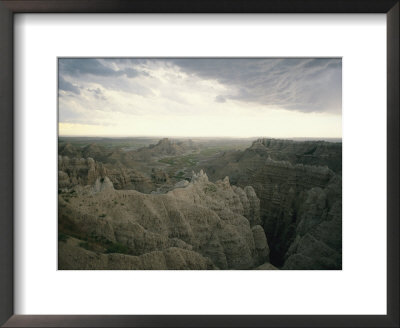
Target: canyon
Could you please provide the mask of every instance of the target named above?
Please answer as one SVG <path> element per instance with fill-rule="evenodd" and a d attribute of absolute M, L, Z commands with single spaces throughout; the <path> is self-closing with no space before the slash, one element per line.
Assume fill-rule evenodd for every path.
<path fill-rule="evenodd" d="M 215 269 L 244 270 L 254 269 L 309 270 L 340 270 L 342 265 L 342 145 L 339 141 L 268 139 L 155 139 L 121 139 L 59 138 L 58 174 L 58 257 L 59 269 L 87 270 L 102 269 L 208 270 Z"/>

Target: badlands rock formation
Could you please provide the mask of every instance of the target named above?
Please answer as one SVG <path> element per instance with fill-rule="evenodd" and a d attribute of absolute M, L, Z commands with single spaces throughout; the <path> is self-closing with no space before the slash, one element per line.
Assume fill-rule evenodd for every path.
<path fill-rule="evenodd" d="M 58 183 L 60 188 L 69 187 L 80 184 L 81 185 L 93 184 L 98 178 L 104 178 L 106 174 L 106 170 L 103 164 L 95 161 L 91 158 L 70 158 L 67 156 L 59 156 L 58 160 L 59 174 Z"/>
<path fill-rule="evenodd" d="M 269 245 L 271 249 L 271 262 L 284 269 L 341 269 L 342 249 L 342 190 L 341 167 L 341 151 L 339 156 L 341 145 L 323 142 L 297 142 L 285 140 L 277 140 L 261 139 L 254 142 L 252 146 L 244 151 L 228 153 L 204 165 L 207 172 L 211 173 L 211 179 L 218 179 L 225 175 L 229 175 L 235 185 L 242 187 L 249 185 L 253 187 L 260 202 L 261 224 L 267 236 Z M 311 161 L 320 161 L 321 165 L 304 165 L 298 163 L 306 159 L 311 150 L 313 154 L 318 153 Z M 330 164 L 337 172 L 326 165 Z"/>
<path fill-rule="evenodd" d="M 71 269 L 88 268 L 107 269 L 277 269 L 342 269 L 342 184 L 341 143 L 318 141 L 297 141 L 273 139 L 257 139 L 245 150 L 226 149 L 221 143 L 205 150 L 192 141 L 178 141 L 165 138 L 149 146 L 136 148 L 112 147 L 105 143 L 63 143 L 59 150 L 59 268 Z"/>
<path fill-rule="evenodd" d="M 260 203 L 253 188 L 249 187 L 242 188 L 231 185 L 227 177 L 214 183 L 210 182 L 206 174 L 202 171 L 194 173 L 190 183 L 184 183 L 165 194 L 144 194 L 134 190 L 115 190 L 111 181 L 107 176 L 97 178 L 92 185 L 76 185 L 71 193 L 60 193 L 59 198 L 59 227 L 64 233 L 59 240 L 59 269 L 252 269 L 268 262 L 269 256 L 268 243 L 263 229 L 260 225 Z"/>
<path fill-rule="evenodd" d="M 85 185 L 92 184 L 99 178 L 109 177 L 116 189 L 132 189 L 139 190 L 143 192 L 149 192 L 152 190 L 153 186 L 152 180 L 136 170 L 123 167 L 123 166 L 118 165 L 108 168 L 102 163 L 96 161 L 90 157 L 86 158 L 79 158 L 75 157 L 71 158 L 67 156 L 59 156 L 58 161 L 59 172 L 58 173 L 58 182 L 59 188 L 70 188 L 76 185 Z"/>
<path fill-rule="evenodd" d="M 135 158 L 142 160 L 149 160 L 153 157 L 174 156 L 183 154 L 189 150 L 188 144 L 184 144 L 183 142 L 178 142 L 172 141 L 167 138 L 162 138 L 157 144 L 153 144 L 147 147 L 144 147 L 138 150 L 135 154 Z"/>
<path fill-rule="evenodd" d="M 323 141 L 299 141 L 276 139 L 267 139 L 259 139 L 255 141 L 250 149 L 259 152 L 260 154 L 267 153 L 272 159 L 281 161 L 284 160 L 288 161 L 294 164 L 300 164 L 318 166 L 327 166 L 335 172 L 340 172 L 342 168 L 342 144 L 337 142 L 336 143 Z"/>

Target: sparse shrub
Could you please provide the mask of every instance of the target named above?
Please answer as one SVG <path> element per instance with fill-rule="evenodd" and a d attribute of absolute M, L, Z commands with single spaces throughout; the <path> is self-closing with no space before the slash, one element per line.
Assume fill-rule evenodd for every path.
<path fill-rule="evenodd" d="M 111 243 L 108 247 L 107 246 L 106 253 L 114 253 L 129 254 L 129 249 L 125 245 L 118 243 Z"/>
<path fill-rule="evenodd" d="M 183 171 L 179 171 L 177 175 L 176 174 L 175 178 L 180 179 L 184 177 L 185 173 Z"/>
<path fill-rule="evenodd" d="M 216 186 L 212 184 L 209 184 L 205 186 L 204 191 L 206 193 L 216 192 L 217 190 Z"/>
<path fill-rule="evenodd" d="M 106 214 L 104 213 L 98 216 L 101 218 L 107 217 L 106 216 Z"/>
<path fill-rule="evenodd" d="M 88 250 L 89 248 L 89 243 L 87 242 L 83 242 L 79 243 L 79 246 L 83 248 Z"/>
<path fill-rule="evenodd" d="M 58 241 L 65 242 L 66 242 L 69 237 L 69 236 L 63 233 L 59 233 L 58 236 Z"/>

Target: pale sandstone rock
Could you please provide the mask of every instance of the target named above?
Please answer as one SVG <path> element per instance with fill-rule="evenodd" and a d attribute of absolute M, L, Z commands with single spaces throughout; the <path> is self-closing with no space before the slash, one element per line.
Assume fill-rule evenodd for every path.
<path fill-rule="evenodd" d="M 199 257 L 186 258 L 184 254 L 197 254 L 202 258 L 208 258 L 207 265 L 225 269 L 250 269 L 267 259 L 268 246 L 262 228 L 256 226 L 252 231 L 249 219 L 244 216 L 244 206 L 251 215 L 251 219 L 257 216 L 258 207 L 253 189 L 241 190 L 230 186 L 229 179 L 225 179 L 215 184 L 209 182 L 206 174 L 201 170 L 185 188 L 177 188 L 165 194 L 153 195 L 143 194 L 133 190 L 114 190 L 108 177 L 97 179 L 92 187 L 78 188 L 79 197 L 72 199 L 59 208 L 62 213 L 77 224 L 81 231 L 100 240 L 108 240 L 124 245 L 132 255 L 143 257 L 146 261 L 146 268 L 164 268 L 203 267 L 197 261 Z M 177 259 L 173 260 L 173 255 L 178 255 Z M 168 263 L 164 263 L 165 258 Z"/>
<path fill-rule="evenodd" d="M 255 270 L 279 270 L 279 269 L 271 264 L 272 263 L 266 262 L 268 263 L 265 263 L 255 268 Z"/>
<path fill-rule="evenodd" d="M 91 270 L 95 269 L 108 270 L 197 270 L 216 269 L 210 260 L 195 252 L 174 247 L 168 248 L 162 251 L 156 251 L 137 256 L 128 255 L 115 253 L 111 254 L 102 254 L 87 250 L 79 246 L 82 242 L 74 238 L 70 238 L 65 242 L 59 242 L 58 247 L 59 260 L 58 264 L 58 268 L 62 270 Z"/>
<path fill-rule="evenodd" d="M 255 248 L 257 253 L 257 260 L 258 264 L 264 263 L 265 262 L 269 260 L 269 252 L 270 252 L 265 234 L 264 230 L 263 229 L 260 225 L 257 225 L 252 227 L 252 231 L 255 244 Z"/>

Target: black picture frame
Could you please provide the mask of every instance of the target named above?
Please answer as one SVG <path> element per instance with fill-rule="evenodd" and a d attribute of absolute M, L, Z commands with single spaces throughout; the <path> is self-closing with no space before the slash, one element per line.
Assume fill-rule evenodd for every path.
<path fill-rule="evenodd" d="M 272 0 L 268 1 L 252 0 L 205 0 L 199 1 L 167 0 L 28 0 L 0 0 L 0 157 L 0 323 L 7 327 L 183 327 L 245 327 L 399 327 L 399 93 L 399 0 Z M 13 16 L 17 13 L 385 13 L 387 17 L 387 315 L 293 315 L 289 316 L 275 315 L 262 316 L 178 315 L 142 316 L 64 315 L 14 315 L 13 280 L 13 177 L 14 173 L 13 114 Z"/>

